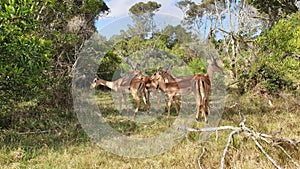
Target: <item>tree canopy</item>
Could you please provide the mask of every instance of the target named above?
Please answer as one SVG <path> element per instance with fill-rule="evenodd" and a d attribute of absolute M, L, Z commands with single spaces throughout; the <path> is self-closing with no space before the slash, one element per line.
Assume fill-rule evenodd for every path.
<path fill-rule="evenodd" d="M 284 15 L 289 15 L 298 11 L 298 9 L 295 3 L 297 1 L 287 0 L 266 0 L 262 1 L 258 0 L 247 0 L 248 3 L 252 5 L 260 11 L 260 12 L 268 15 L 268 24 L 270 28 L 275 22 L 276 22 L 281 19 Z"/>
<path fill-rule="evenodd" d="M 131 27 L 130 32 L 130 34 L 134 35 L 137 33 L 141 35 L 139 36 L 146 36 L 147 32 L 154 32 L 155 26 L 153 23 L 153 16 L 155 15 L 154 13 L 158 11 L 161 6 L 161 4 L 157 4 L 159 3 L 152 1 L 150 1 L 146 3 L 142 2 L 137 3 L 130 8 L 129 10 L 129 14 L 132 18 L 135 24 L 135 25 Z"/>
<path fill-rule="evenodd" d="M 48 85 L 57 84 L 52 86 L 64 86 L 59 84 L 59 81 L 70 80 L 69 75 L 73 64 L 76 59 L 76 53 L 80 48 L 81 44 L 95 32 L 94 20 L 100 15 L 108 11 L 106 4 L 101 0 L 66 1 L 62 4 L 61 1 L 43 1 L 39 2 L 31 0 L 23 0 L 21 1 L 11 0 L 0 2 L 0 59 L 0 91 L 1 97 L 0 106 L 3 114 L 11 112 L 18 103 L 25 101 L 40 100 L 43 96 L 50 97 L 49 93 L 56 93 L 58 88 L 52 88 Z M 68 95 L 69 90 L 63 91 Z M 70 85 L 71 83 L 63 83 Z"/>

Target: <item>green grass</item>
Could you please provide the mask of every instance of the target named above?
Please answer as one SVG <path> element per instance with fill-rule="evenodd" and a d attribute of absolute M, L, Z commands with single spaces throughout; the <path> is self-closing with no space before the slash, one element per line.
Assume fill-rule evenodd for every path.
<path fill-rule="evenodd" d="M 202 136 L 197 133 L 189 133 L 187 137 L 174 146 L 172 150 L 153 157 L 138 159 L 132 159 L 118 156 L 104 150 L 93 142 L 90 139 L 81 127 L 74 112 L 51 108 L 47 108 L 43 106 L 36 107 L 36 104 L 23 104 L 10 119 L 10 123 L 6 127 L 1 129 L 0 140 L 0 168 L 118 168 L 198 168 L 197 160 L 202 151 L 203 145 L 207 150 L 201 160 L 203 168 L 219 168 L 222 153 L 227 140 L 228 131 L 218 133 L 218 140 L 213 132 L 206 141 L 202 142 L 198 140 Z M 270 98 L 273 106 L 270 105 L 267 97 L 247 95 L 239 96 L 232 92 L 228 94 L 226 106 L 220 125 L 229 125 L 238 126 L 240 121 L 239 112 L 243 113 L 246 119 L 246 125 L 257 131 L 268 134 L 272 134 L 278 131 L 282 128 L 282 132 L 278 136 L 300 140 L 300 116 L 299 96 L 289 96 L 285 98 Z M 153 136 L 167 129 L 173 122 L 175 118 L 174 109 L 171 119 L 167 119 L 165 114 L 157 116 L 154 121 L 143 123 L 138 123 L 133 120 L 123 117 L 115 108 L 111 106 L 112 101 L 108 93 L 96 93 L 106 97 L 102 97 L 98 100 L 108 104 L 99 104 L 105 111 L 103 115 L 106 121 L 115 129 L 122 134 L 137 137 L 148 137 Z M 274 168 L 262 153 L 258 150 L 253 141 L 243 134 L 239 134 L 234 136 L 234 143 L 232 143 L 226 157 L 226 168 L 241 168 L 245 169 L 260 168 Z M 271 156 L 284 168 L 297 168 L 292 162 L 281 150 L 261 142 Z M 292 146 L 282 145 L 293 158 L 300 164 L 300 151 Z M 193 127 L 203 127 L 203 122 L 199 123 L 195 122 Z"/>

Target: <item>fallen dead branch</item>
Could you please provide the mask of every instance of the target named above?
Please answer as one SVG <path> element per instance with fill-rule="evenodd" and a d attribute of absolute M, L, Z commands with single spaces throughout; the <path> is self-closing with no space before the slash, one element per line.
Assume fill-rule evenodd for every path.
<path fill-rule="evenodd" d="M 18 133 L 20 135 L 29 135 L 40 134 L 44 134 L 49 133 L 52 131 L 50 130 L 38 130 L 37 131 L 33 131 Z"/>
<path fill-rule="evenodd" d="M 220 168 L 223 169 L 224 167 L 225 162 L 225 158 L 234 135 L 241 133 L 244 133 L 247 137 L 251 138 L 257 147 L 266 157 L 277 169 L 281 169 L 281 168 L 275 160 L 266 152 L 264 148 L 259 141 L 261 141 L 265 142 L 269 145 L 274 147 L 278 147 L 293 163 L 298 169 L 300 165 L 289 155 L 285 149 L 281 146 L 283 143 L 288 144 L 296 148 L 299 145 L 300 141 L 294 140 L 296 139 L 286 138 L 282 138 L 276 137 L 277 134 L 281 132 L 281 131 L 277 132 L 272 135 L 257 132 L 252 129 L 248 128 L 245 124 L 246 120 L 240 112 L 241 121 L 239 125 L 239 127 L 229 126 L 212 127 L 208 128 L 201 128 L 199 129 L 187 127 L 183 126 L 178 129 L 185 131 L 184 133 L 186 134 L 189 132 L 216 132 L 216 137 L 218 137 L 218 132 L 220 131 L 227 130 L 231 130 L 232 132 L 228 135 L 228 139 L 224 149 L 222 155 L 220 163 Z M 201 159 L 203 156 L 205 152 L 205 148 L 203 148 L 202 152 L 198 159 L 198 164 L 200 169 L 202 169 L 201 163 Z"/>
<path fill-rule="evenodd" d="M 204 146 L 202 149 L 202 152 L 198 158 L 198 164 L 200 169 L 204 169 L 201 167 L 201 159 L 203 156 L 206 150 Z"/>

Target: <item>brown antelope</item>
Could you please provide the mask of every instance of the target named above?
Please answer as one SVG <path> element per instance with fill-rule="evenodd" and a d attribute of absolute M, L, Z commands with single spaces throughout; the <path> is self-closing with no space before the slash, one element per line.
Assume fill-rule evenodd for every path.
<path fill-rule="evenodd" d="M 135 70 L 131 72 L 131 76 L 132 75 L 136 76 L 136 78 L 141 79 L 145 84 L 145 88 L 147 92 L 146 95 L 147 93 L 146 97 L 148 105 L 150 105 L 150 92 L 152 92 L 153 93 L 156 100 L 157 100 L 158 106 L 156 106 L 156 114 L 158 111 L 158 107 L 160 107 L 160 100 L 157 95 L 158 84 L 156 84 L 156 83 L 152 81 L 150 76 L 143 76 L 142 72 L 140 70 L 136 69 Z"/>
<path fill-rule="evenodd" d="M 192 82 L 191 80 L 195 77 L 192 75 L 188 75 L 173 77 L 169 72 L 170 67 L 166 69 L 168 70 L 162 70 L 162 75 L 166 81 L 167 82 L 176 82 L 183 81 Z M 222 68 L 219 67 L 217 63 L 215 58 L 212 58 L 212 61 L 210 61 L 208 66 L 207 69 L 207 73 L 206 73 L 209 77 L 210 81 L 212 81 L 213 73 L 216 72 L 223 72 Z"/>
<path fill-rule="evenodd" d="M 178 108 L 176 104 L 176 103 L 173 102 L 174 96 L 178 95 L 180 96 L 184 94 L 187 94 L 194 91 L 193 90 L 191 83 L 185 81 L 175 82 L 165 82 L 163 76 L 162 78 L 162 73 L 161 71 L 157 71 L 151 76 L 151 80 L 157 85 L 158 85 L 159 89 L 161 89 L 164 93 L 168 95 L 169 99 L 168 104 L 167 102 L 168 115 L 168 119 L 170 115 L 170 108 L 172 103 L 173 103 L 176 110 L 177 116 L 178 114 Z"/>
<path fill-rule="evenodd" d="M 201 109 L 201 113 L 202 117 L 204 117 L 205 122 L 208 123 L 208 121 L 206 115 L 206 111 L 208 116 L 210 114 L 210 110 L 209 99 L 211 88 L 211 84 L 214 71 L 215 72 L 223 72 L 223 71 L 217 64 L 214 58 L 213 61 L 209 63 L 206 75 L 196 74 L 193 78 L 193 86 L 195 86 L 197 90 L 195 94 L 196 101 L 197 103 L 197 107 L 196 120 L 199 121 L 200 111 Z"/>
<path fill-rule="evenodd" d="M 196 74 L 193 79 L 195 84 L 194 84 L 197 90 L 195 95 L 196 99 L 197 107 L 196 120 L 198 121 L 200 120 L 199 115 L 200 117 L 200 109 L 202 113 L 202 117 L 204 117 L 205 122 L 208 123 L 208 121 L 206 115 L 206 110 L 208 116 L 210 113 L 209 98 L 211 87 L 211 82 L 208 75 L 206 75 Z"/>
<path fill-rule="evenodd" d="M 118 98 L 120 102 L 120 111 L 122 107 L 122 102 L 123 94 L 126 93 L 131 93 L 131 94 L 136 102 L 136 106 L 135 113 L 137 112 L 140 106 L 140 99 L 138 96 L 139 93 L 141 93 L 143 98 L 144 103 L 147 105 L 146 100 L 145 87 L 145 83 L 139 79 L 135 78 L 131 79 L 132 78 L 121 78 L 117 80 L 113 81 L 107 81 L 98 77 L 94 79 L 92 84 L 91 84 L 90 88 L 93 89 L 99 85 L 105 86 L 109 88 L 118 94 Z"/>
<path fill-rule="evenodd" d="M 209 63 L 207 70 L 207 74 L 205 75 L 196 74 L 195 76 L 188 75 L 186 76 L 179 76 L 174 78 L 168 71 L 162 71 L 162 77 L 166 79 L 167 79 L 168 82 L 175 82 L 179 83 L 179 82 L 185 86 L 192 86 L 192 90 L 195 96 L 197 107 L 196 120 L 199 121 L 200 111 L 200 109 L 202 113 L 202 117 L 204 117 L 205 122 L 208 123 L 208 121 L 206 115 L 206 110 L 208 115 L 210 114 L 209 98 L 211 87 L 211 83 L 214 71 L 215 72 L 223 72 L 223 71 L 217 64 L 214 58 L 213 57 L 213 61 Z"/>
<path fill-rule="evenodd" d="M 161 73 L 162 71 L 162 75 L 166 82 L 175 82 L 184 81 L 191 82 L 191 80 L 192 80 L 194 76 L 193 75 L 189 75 L 181 76 L 174 77 L 167 71 L 169 70 L 162 70 Z"/>

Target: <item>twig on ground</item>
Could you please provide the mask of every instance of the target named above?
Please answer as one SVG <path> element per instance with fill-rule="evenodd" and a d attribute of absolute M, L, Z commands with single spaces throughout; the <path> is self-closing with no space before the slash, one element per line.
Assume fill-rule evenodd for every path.
<path fill-rule="evenodd" d="M 241 121 L 239 125 L 239 127 L 229 126 L 224 126 L 205 128 L 200 128 L 196 129 L 183 126 L 178 129 L 185 131 L 185 135 L 189 132 L 216 132 L 216 140 L 219 136 L 218 135 L 218 131 L 229 130 L 233 131 L 228 135 L 228 139 L 225 147 L 223 151 L 220 164 L 220 168 L 223 169 L 225 164 L 225 158 L 229 148 L 231 141 L 235 134 L 244 133 L 246 134 L 246 137 L 251 137 L 255 144 L 259 149 L 276 168 L 279 169 L 281 168 L 273 158 L 267 153 L 263 147 L 257 140 L 261 140 L 265 142 L 269 145 L 275 146 L 281 149 L 284 153 L 293 163 L 293 164 L 299 168 L 299 164 L 293 160 L 293 159 L 281 145 L 282 143 L 286 143 L 295 147 L 297 147 L 300 142 L 300 141 L 296 141 L 295 139 L 287 138 L 289 139 L 275 137 L 275 135 L 281 133 L 281 130 L 271 135 L 266 134 L 257 132 L 252 129 L 248 128 L 245 124 L 246 120 L 243 115 L 243 114 L 240 113 Z M 200 161 L 205 151 L 205 149 L 203 149 L 203 151 L 200 156 L 199 155 L 198 162 L 199 168 L 203 168 L 201 166 L 201 161 Z"/>
<path fill-rule="evenodd" d="M 292 161 L 295 166 L 297 166 L 297 168 L 300 168 L 300 165 L 295 161 L 294 160 L 286 151 L 282 146 L 278 145 L 275 146 L 279 147 L 284 153 L 284 155 L 285 153 L 287 157 Z"/>
<path fill-rule="evenodd" d="M 49 133 L 52 131 L 50 130 L 42 130 L 44 131 L 39 130 L 37 131 L 33 131 L 27 132 L 17 133 L 20 135 L 25 135 L 38 134 L 42 134 Z"/>
<path fill-rule="evenodd" d="M 260 150 L 268 159 L 268 160 L 272 162 L 272 163 L 277 169 L 281 169 L 281 168 L 276 162 L 264 149 L 261 145 L 256 139 L 253 135 L 252 137 L 251 137 L 253 141 L 254 141 L 256 145 Z"/>
<path fill-rule="evenodd" d="M 227 143 L 225 147 L 222 155 L 220 168 L 223 169 L 224 168 L 225 158 L 231 142 L 231 140 L 234 134 L 236 134 L 240 131 L 239 130 L 235 130 L 233 131 L 229 134 Z"/>
<path fill-rule="evenodd" d="M 203 147 L 202 150 L 202 152 L 198 158 L 198 163 L 199 169 L 202 169 L 201 163 L 201 159 L 203 156 L 206 150 L 205 151 L 205 147 Z"/>

